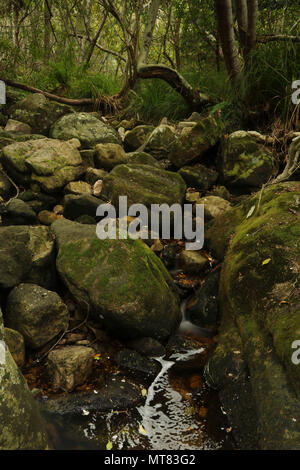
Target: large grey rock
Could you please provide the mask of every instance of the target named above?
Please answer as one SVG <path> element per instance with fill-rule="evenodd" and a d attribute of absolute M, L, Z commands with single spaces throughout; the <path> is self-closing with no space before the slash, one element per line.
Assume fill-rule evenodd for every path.
<path fill-rule="evenodd" d="M 39 349 L 55 338 L 58 334 L 66 329 L 69 321 L 69 314 L 66 306 L 55 292 L 47 290 L 35 284 L 25 283 L 27 284 L 21 284 L 14 288 L 10 293 L 7 300 L 6 321 L 7 326 L 18 331 L 23 335 L 26 345 L 33 349 Z"/>
<path fill-rule="evenodd" d="M 271 185 L 215 219 L 206 234 L 210 247 L 219 259 L 226 253 L 222 266 L 219 291 L 219 300 L 221 319 L 218 344 L 207 368 L 208 382 L 220 390 L 224 408 L 238 439 L 243 438 L 240 448 L 249 449 L 249 437 L 256 442 L 256 449 L 271 450 L 300 449 L 300 369 L 296 360 L 299 354 L 292 344 L 299 339 L 300 329 L 299 266 L 300 244 L 300 181 Z M 252 404 L 243 410 L 240 404 Z M 234 398 L 239 393 L 239 401 Z"/>
<path fill-rule="evenodd" d="M 161 124 L 153 130 L 147 139 L 143 147 L 143 150 L 148 153 L 149 153 L 159 160 L 161 159 L 168 158 L 171 146 L 173 144 L 175 137 L 175 133 L 173 127 L 165 124 Z"/>
<path fill-rule="evenodd" d="M 128 164 L 126 165 L 120 165 L 114 168 L 103 180 L 103 187 L 101 195 L 111 201 L 116 206 L 118 206 L 119 196 L 128 196 L 128 205 L 136 203 L 140 203 L 150 207 L 151 204 L 159 204 L 166 203 L 170 205 L 177 203 L 181 204 L 183 201 L 186 187 L 184 182 L 180 175 L 173 172 L 169 172 L 159 168 L 153 167 L 149 165 L 135 164 Z"/>
<path fill-rule="evenodd" d="M 251 133 L 244 131 L 237 131 L 223 139 L 221 155 L 221 171 L 224 183 L 230 186 L 257 188 L 268 181 L 271 177 L 275 176 L 278 170 L 278 165 L 275 156 L 269 148 L 259 139 L 255 137 Z"/>
<path fill-rule="evenodd" d="M 169 150 L 169 159 L 179 168 L 180 168 L 199 157 L 200 159 L 209 150 L 217 144 L 222 134 L 222 125 L 215 120 L 212 116 L 209 116 L 196 123 L 193 127 L 182 128 L 181 133 L 177 134 L 175 139 Z"/>
<path fill-rule="evenodd" d="M 37 405 L 26 383 L 24 378 L 16 365 L 9 350 L 6 350 L 5 364 L 0 364 L 0 420 L 1 424 L 0 443 L 0 450 L 43 450 L 50 449 L 49 437 L 47 435 L 46 425 L 42 418 Z M 5 341 L 2 313 L 0 309 L 0 342 Z"/>
<path fill-rule="evenodd" d="M 153 131 L 154 130 L 154 126 L 148 125 L 139 125 L 133 129 L 126 132 L 125 134 L 124 143 L 127 149 L 131 151 L 134 151 L 140 148 L 146 141 L 149 136 Z"/>
<path fill-rule="evenodd" d="M 64 142 L 58 140 L 45 138 L 45 139 L 16 143 L 3 148 L 1 160 L 8 173 L 14 179 L 21 184 L 25 185 L 35 184 L 47 193 L 54 193 L 59 191 L 68 183 L 79 178 L 84 173 L 84 169 L 78 147 L 81 143 L 76 139 Z"/>
<path fill-rule="evenodd" d="M 130 338 L 145 336 L 161 339 L 168 337 L 178 325 L 181 317 L 177 295 L 174 290 L 172 278 L 157 256 L 140 240 L 101 240 L 96 237 L 95 226 L 83 225 L 65 220 L 58 220 L 51 226 L 55 234 L 58 247 L 57 268 L 61 278 L 79 304 L 86 310 L 88 305 L 91 316 L 105 324 L 115 335 Z"/>
<path fill-rule="evenodd" d="M 42 286 L 48 288 L 52 288 L 55 284 L 55 248 L 53 238 L 48 228 L 39 226 L 32 227 L 28 226 L 16 226 L 0 227 L 0 240 L 1 252 L 0 275 L 0 289 L 6 289 L 14 287 L 23 281 L 37 283 Z"/>
<path fill-rule="evenodd" d="M 83 148 L 93 148 L 100 143 L 111 143 L 120 144 L 120 138 L 114 128 L 98 119 L 93 113 L 76 113 L 64 116 L 55 123 L 51 130 L 51 136 L 55 139 L 68 140 L 74 138 L 79 139 Z"/>
<path fill-rule="evenodd" d="M 193 167 L 191 166 L 185 166 L 180 169 L 179 173 L 182 177 L 186 183 L 188 187 L 192 187 L 201 191 L 206 191 L 215 183 L 218 178 L 218 173 L 214 170 L 198 164 L 198 165 Z"/>
<path fill-rule="evenodd" d="M 16 120 L 31 126 L 33 133 L 48 135 L 50 127 L 63 115 L 73 112 L 73 109 L 69 106 L 53 102 L 48 100 L 41 94 L 32 94 L 11 106 L 9 110 L 10 119 Z"/>

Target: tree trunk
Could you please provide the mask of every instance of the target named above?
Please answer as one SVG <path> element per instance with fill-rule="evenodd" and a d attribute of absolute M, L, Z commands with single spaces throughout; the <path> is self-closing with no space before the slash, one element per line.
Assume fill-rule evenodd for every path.
<path fill-rule="evenodd" d="M 223 53 L 226 66 L 229 76 L 233 81 L 240 76 L 242 70 L 242 66 L 240 58 L 238 52 L 238 50 L 234 35 L 233 21 L 232 4 L 232 0 L 216 0 L 216 11 L 218 23 L 219 33 L 220 38 L 222 46 Z"/>
<path fill-rule="evenodd" d="M 44 63 L 47 65 L 49 62 L 51 49 L 50 51 L 50 45 L 51 29 L 50 25 L 51 19 L 50 0 L 44 0 Z"/>
<path fill-rule="evenodd" d="M 248 0 L 248 21 L 247 38 L 246 49 L 245 53 L 246 61 L 248 58 L 250 53 L 254 47 L 256 43 L 257 30 L 258 10 L 258 0 Z"/>
<path fill-rule="evenodd" d="M 243 54 L 243 57 L 245 57 L 247 46 L 247 42 L 248 20 L 248 9 L 247 0 L 237 0 L 236 3 L 236 8 L 237 18 L 239 33 L 240 42 Z"/>

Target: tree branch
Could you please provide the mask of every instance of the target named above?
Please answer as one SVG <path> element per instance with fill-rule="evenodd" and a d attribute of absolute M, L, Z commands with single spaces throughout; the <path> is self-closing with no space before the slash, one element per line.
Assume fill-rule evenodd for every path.
<path fill-rule="evenodd" d="M 275 35 L 269 34 L 271 35 L 263 35 L 258 37 L 257 40 L 258 43 L 262 43 L 265 44 L 269 42 L 276 41 L 285 41 L 296 42 L 300 42 L 300 38 L 299 36 L 283 35 Z"/>

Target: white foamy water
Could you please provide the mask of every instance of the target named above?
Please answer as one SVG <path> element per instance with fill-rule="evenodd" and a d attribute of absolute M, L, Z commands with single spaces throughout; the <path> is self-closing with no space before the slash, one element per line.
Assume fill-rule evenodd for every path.
<path fill-rule="evenodd" d="M 203 353 L 204 349 L 203 348 L 182 354 L 174 354 L 168 361 L 161 358 L 155 358 L 162 364 L 162 369 L 149 388 L 146 402 L 144 406 L 137 408 L 142 418 L 142 425 L 146 432 L 150 445 L 150 449 L 157 450 L 192 450 L 217 448 L 216 444 L 206 438 L 203 442 L 203 435 L 201 431 L 195 423 L 195 419 L 186 412 L 187 406 L 181 394 L 174 390 L 169 382 L 168 372 L 177 360 L 183 361 L 195 355 Z"/>

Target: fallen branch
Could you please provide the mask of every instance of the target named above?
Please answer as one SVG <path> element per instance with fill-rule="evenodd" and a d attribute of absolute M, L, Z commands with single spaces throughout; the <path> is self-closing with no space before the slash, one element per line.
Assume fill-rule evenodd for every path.
<path fill-rule="evenodd" d="M 211 99 L 205 95 L 200 93 L 199 90 L 193 88 L 184 78 L 178 71 L 167 66 L 160 64 L 139 64 L 137 71 L 137 78 L 150 79 L 158 78 L 165 81 L 185 99 L 191 107 L 195 110 L 201 110 L 208 104 L 212 103 Z"/>
<path fill-rule="evenodd" d="M 264 35 L 257 38 L 257 42 L 260 43 L 266 44 L 266 43 L 274 41 L 281 41 L 281 42 L 285 41 L 296 42 L 300 42 L 300 38 L 299 36 L 283 35 Z"/>
<path fill-rule="evenodd" d="M 96 109 L 102 108 L 106 110 L 108 108 L 117 108 L 119 103 L 123 97 L 122 92 L 109 96 L 101 96 L 95 99 L 90 98 L 76 99 L 67 98 L 50 93 L 31 86 L 22 84 L 17 82 L 0 77 L 0 80 L 5 81 L 6 85 L 29 92 L 34 93 L 38 93 L 42 94 L 47 98 L 52 101 L 72 106 L 92 106 Z"/>

